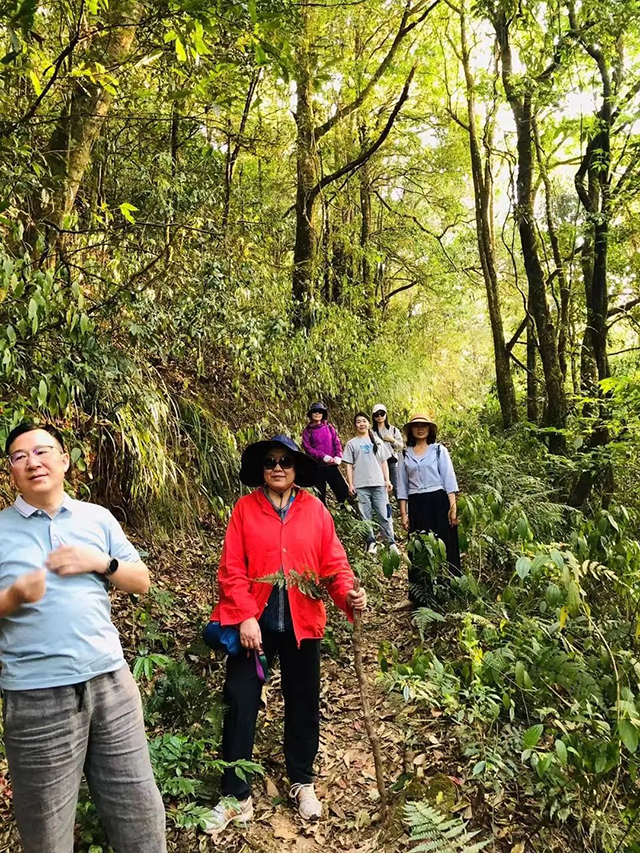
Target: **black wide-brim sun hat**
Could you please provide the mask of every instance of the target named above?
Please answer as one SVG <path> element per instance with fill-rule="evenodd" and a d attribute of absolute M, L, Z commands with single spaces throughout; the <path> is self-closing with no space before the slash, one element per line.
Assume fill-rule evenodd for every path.
<path fill-rule="evenodd" d="M 295 484 L 301 487 L 311 487 L 315 485 L 318 466 L 316 462 L 300 450 L 295 442 L 289 436 L 278 434 L 270 439 L 256 442 L 246 447 L 241 458 L 240 479 L 243 484 L 249 487 L 258 487 L 264 484 L 264 475 L 263 462 L 269 450 L 279 446 L 289 451 L 294 460 L 295 474 Z"/>

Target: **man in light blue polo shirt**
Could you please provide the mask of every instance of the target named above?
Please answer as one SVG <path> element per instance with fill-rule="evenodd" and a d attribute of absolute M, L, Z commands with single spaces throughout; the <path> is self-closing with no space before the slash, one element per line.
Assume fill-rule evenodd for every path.
<path fill-rule="evenodd" d="M 153 777 L 146 740 L 139 692 L 125 662 L 118 634 L 110 618 L 109 585 L 129 593 L 145 593 L 149 586 L 149 572 L 113 515 L 103 507 L 69 498 L 64 491 L 64 478 L 71 462 L 56 428 L 23 423 L 11 432 L 5 445 L 13 481 L 20 494 L 14 505 L 0 512 L 0 686 L 3 692 L 4 738 L 12 785 L 15 816 L 25 853 L 71 853 L 78 792 L 83 772 L 115 853 L 162 853 L 166 852 L 164 807 Z"/>

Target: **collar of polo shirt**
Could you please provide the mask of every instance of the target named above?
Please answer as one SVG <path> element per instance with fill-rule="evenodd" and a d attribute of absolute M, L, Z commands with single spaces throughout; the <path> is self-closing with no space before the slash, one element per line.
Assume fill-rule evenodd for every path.
<path fill-rule="evenodd" d="M 23 517 L 28 518 L 37 513 L 45 514 L 49 515 L 44 511 L 32 506 L 20 495 L 15 500 L 14 506 Z M 59 510 L 63 510 L 72 511 L 72 499 L 66 492 Z"/>

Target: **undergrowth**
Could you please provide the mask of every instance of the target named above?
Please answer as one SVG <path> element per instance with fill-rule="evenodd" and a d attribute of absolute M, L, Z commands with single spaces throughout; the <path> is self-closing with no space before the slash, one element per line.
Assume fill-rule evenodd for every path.
<path fill-rule="evenodd" d="M 466 782 L 482 794 L 474 818 L 479 826 L 500 803 L 512 800 L 531 827 L 530 840 L 536 850 L 553 849 L 553 833 L 559 829 L 577 847 L 596 853 L 631 853 L 640 841 L 640 826 L 636 825 L 640 731 L 640 545 L 636 540 L 636 508 L 615 504 L 583 515 L 558 502 L 556 486 L 545 473 L 545 458 L 523 454 L 522 437 L 498 444 L 487 432 L 477 431 L 470 447 L 460 440 L 456 444 L 460 473 L 470 491 L 460 502 L 460 535 L 466 552 L 463 578 L 451 577 L 437 541 L 430 535 L 416 536 L 409 549 L 424 578 L 424 605 L 413 616 L 420 639 L 408 661 L 391 640 L 383 644 L 379 654 L 383 683 L 410 703 L 434 710 L 453 725 Z"/>

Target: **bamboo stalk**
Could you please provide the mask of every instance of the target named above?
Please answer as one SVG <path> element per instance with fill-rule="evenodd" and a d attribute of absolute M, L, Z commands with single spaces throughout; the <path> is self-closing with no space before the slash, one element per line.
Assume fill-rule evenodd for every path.
<path fill-rule="evenodd" d="M 354 610 L 353 631 L 353 642 L 354 664 L 359 685 L 365 727 L 370 743 L 374 761 L 377 786 L 380 797 L 380 813 L 382 821 L 386 821 L 387 813 L 387 797 L 381 752 L 377 735 L 373 723 L 369 693 L 369 687 L 364 665 L 363 656 L 362 613 Z M 360 586 L 359 580 L 356 576 L 354 583 L 354 589 L 358 590 Z"/>

